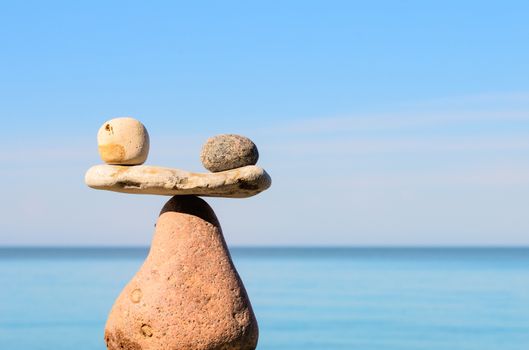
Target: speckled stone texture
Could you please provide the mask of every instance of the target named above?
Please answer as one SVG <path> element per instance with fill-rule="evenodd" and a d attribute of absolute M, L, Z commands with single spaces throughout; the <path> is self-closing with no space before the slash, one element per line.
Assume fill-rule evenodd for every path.
<path fill-rule="evenodd" d="M 120 294 L 111 311 L 105 328 L 105 340 L 109 350 L 254 350 L 257 344 L 258 327 L 248 296 L 233 264 L 218 221 L 213 211 L 205 201 L 194 196 L 175 196 L 169 200 L 162 210 L 158 220 L 149 255 L 140 269 Z"/>
<path fill-rule="evenodd" d="M 211 172 L 218 172 L 237 168 L 250 165 L 254 165 L 258 162 L 259 154 L 256 145 L 249 139 L 243 136 L 231 134 L 225 134 L 209 138 L 204 145 L 201 152 L 201 160 L 204 167 Z"/>

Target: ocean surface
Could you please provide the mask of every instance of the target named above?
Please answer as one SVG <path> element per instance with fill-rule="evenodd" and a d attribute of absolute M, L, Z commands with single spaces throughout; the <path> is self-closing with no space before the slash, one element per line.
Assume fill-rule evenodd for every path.
<path fill-rule="evenodd" d="M 335 349 L 386 350 L 529 350 L 529 249 L 488 248 L 476 249 L 458 248 L 454 249 L 326 248 L 234 248 L 231 254 L 250 296 L 260 327 L 259 350 L 330 350 Z M 107 314 L 119 292 L 139 267 L 147 253 L 146 249 L 104 249 L 0 248 L 0 350 L 104 350 L 103 331 Z"/>

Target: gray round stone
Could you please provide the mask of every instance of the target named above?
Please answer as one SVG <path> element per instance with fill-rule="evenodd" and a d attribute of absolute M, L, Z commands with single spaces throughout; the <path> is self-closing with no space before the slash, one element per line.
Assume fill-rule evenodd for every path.
<path fill-rule="evenodd" d="M 212 172 L 218 172 L 256 164 L 259 156 L 256 145 L 249 139 L 243 136 L 231 134 L 223 134 L 208 139 L 202 148 L 201 157 L 202 163 L 206 169 Z"/>

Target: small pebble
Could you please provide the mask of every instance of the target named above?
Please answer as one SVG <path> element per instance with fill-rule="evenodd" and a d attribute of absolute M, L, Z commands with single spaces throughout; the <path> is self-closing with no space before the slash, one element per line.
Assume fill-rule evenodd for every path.
<path fill-rule="evenodd" d="M 256 145 L 248 138 L 243 136 L 231 134 L 223 134 L 208 139 L 202 148 L 201 159 L 203 166 L 208 170 L 212 172 L 219 172 L 256 164 L 259 156 Z"/>
<path fill-rule="evenodd" d="M 144 163 L 147 158 L 149 150 L 149 136 L 147 130 L 141 122 L 133 118 L 127 117 L 122 117 L 109 120 L 102 125 L 98 132 L 97 136 L 99 153 L 103 161 L 108 164 L 119 165 L 139 165 Z"/>

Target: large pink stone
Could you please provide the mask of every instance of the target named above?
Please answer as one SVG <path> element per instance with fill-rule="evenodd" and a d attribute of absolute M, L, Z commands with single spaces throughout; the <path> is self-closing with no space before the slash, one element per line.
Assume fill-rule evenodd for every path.
<path fill-rule="evenodd" d="M 250 302 L 242 282 L 233 264 L 218 221 L 213 211 L 205 201 L 193 196 L 174 196 L 163 208 L 157 223 L 149 255 L 140 269 L 120 294 L 111 311 L 105 328 L 105 340 L 109 350 L 254 350 L 257 344 L 258 327 Z"/>

